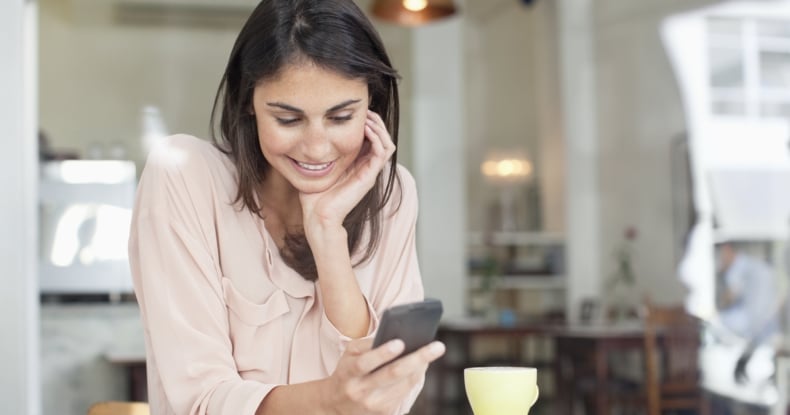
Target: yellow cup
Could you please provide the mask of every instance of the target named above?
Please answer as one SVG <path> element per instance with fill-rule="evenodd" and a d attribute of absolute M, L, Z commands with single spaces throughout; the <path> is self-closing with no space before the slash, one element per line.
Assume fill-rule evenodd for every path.
<path fill-rule="evenodd" d="M 475 415 L 526 415 L 537 400 L 539 393 L 537 382 L 537 369 L 525 367 L 476 367 L 464 369 L 464 381 L 467 397 Z"/>

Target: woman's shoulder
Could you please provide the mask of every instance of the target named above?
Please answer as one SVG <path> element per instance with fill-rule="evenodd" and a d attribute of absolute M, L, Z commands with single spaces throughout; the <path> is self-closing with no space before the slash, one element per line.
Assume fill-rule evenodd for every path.
<path fill-rule="evenodd" d="M 178 134 L 165 137 L 155 144 L 148 156 L 144 170 L 158 170 L 162 172 L 185 174 L 190 172 L 190 175 L 233 173 L 233 166 L 228 157 L 209 141 L 185 134 Z"/>
<path fill-rule="evenodd" d="M 416 182 L 410 171 L 403 165 L 397 163 L 395 171 L 396 176 L 394 181 L 392 190 L 386 211 L 391 215 L 397 214 L 404 210 L 412 211 L 416 214 L 418 198 Z"/>
<path fill-rule="evenodd" d="M 202 164 L 206 162 L 220 162 L 224 154 L 212 143 L 206 140 L 187 134 L 178 134 L 164 137 L 154 144 L 148 156 L 146 166 L 151 165 L 167 168 L 179 168 L 197 163 Z"/>
<path fill-rule="evenodd" d="M 227 156 L 212 143 L 194 136 L 183 134 L 178 134 L 163 138 L 153 146 L 149 154 L 142 175 L 141 182 L 156 187 L 167 187 L 171 189 L 184 187 L 193 189 L 190 193 L 194 194 L 196 190 L 202 189 L 207 191 L 211 188 L 224 188 L 228 190 L 227 194 L 232 194 L 236 186 L 236 175 L 234 166 Z"/>

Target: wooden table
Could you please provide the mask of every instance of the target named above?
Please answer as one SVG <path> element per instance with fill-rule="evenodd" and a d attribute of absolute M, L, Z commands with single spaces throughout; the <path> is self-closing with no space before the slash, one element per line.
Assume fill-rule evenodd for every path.
<path fill-rule="evenodd" d="M 434 400 L 436 409 L 433 413 L 440 414 L 442 406 L 448 402 L 446 388 L 448 376 L 462 385 L 463 373 L 463 368 L 479 365 L 485 363 L 475 361 L 472 356 L 472 344 L 476 338 L 504 338 L 508 343 L 508 353 L 505 359 L 501 364 L 532 366 L 540 366 L 541 362 L 528 361 L 523 354 L 525 342 L 538 336 L 547 336 L 555 332 L 559 326 L 550 324 L 519 324 L 511 326 L 503 326 L 477 319 L 462 319 L 456 320 L 443 321 L 437 332 L 437 339 L 443 341 L 448 347 L 447 355 L 434 364 L 428 376 L 433 376 L 436 382 L 437 394 Z"/>
<path fill-rule="evenodd" d="M 145 357 L 144 353 L 131 353 L 109 352 L 105 354 L 105 359 L 112 364 L 123 367 L 127 374 L 128 388 L 128 400 L 139 402 L 147 402 L 147 388 L 146 365 Z"/>
<path fill-rule="evenodd" d="M 595 408 L 594 413 L 600 415 L 610 415 L 610 405 L 607 387 L 610 381 L 609 357 L 614 353 L 619 353 L 630 350 L 641 350 L 644 345 L 644 327 L 639 323 L 621 325 L 609 325 L 569 326 L 556 329 L 553 333 L 555 341 L 555 362 L 556 368 L 558 401 L 562 406 L 559 413 L 571 415 L 573 411 L 577 383 L 583 374 L 591 374 L 595 379 L 594 404 Z M 578 369 L 586 363 L 591 365 L 592 373 L 581 373 Z"/>

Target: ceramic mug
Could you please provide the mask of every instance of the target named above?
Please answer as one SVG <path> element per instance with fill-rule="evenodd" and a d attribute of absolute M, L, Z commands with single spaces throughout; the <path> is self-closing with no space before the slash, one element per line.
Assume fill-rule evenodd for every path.
<path fill-rule="evenodd" d="M 539 393 L 537 382 L 537 369 L 526 367 L 473 367 L 464 369 L 464 383 L 467 397 L 475 415 L 526 415 L 537 400 Z"/>

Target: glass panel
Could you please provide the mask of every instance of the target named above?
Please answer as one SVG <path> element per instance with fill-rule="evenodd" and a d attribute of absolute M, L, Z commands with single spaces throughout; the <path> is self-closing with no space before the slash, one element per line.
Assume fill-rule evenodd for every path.
<path fill-rule="evenodd" d="M 744 64 L 741 49 L 710 48 L 710 82 L 713 87 L 733 88 L 744 86 Z"/>
<path fill-rule="evenodd" d="M 790 38 L 790 21 L 786 20 L 773 19 L 771 20 L 759 20 L 757 23 L 757 31 L 759 37 L 769 37 Z"/>
<path fill-rule="evenodd" d="M 764 51 L 760 53 L 760 83 L 763 88 L 790 88 L 790 53 L 772 52 L 766 52 Z"/>
<path fill-rule="evenodd" d="M 735 36 L 740 37 L 742 32 L 743 22 L 741 19 L 727 18 L 714 18 L 708 18 L 708 30 L 711 35 L 718 36 Z"/>
<path fill-rule="evenodd" d="M 743 100 L 736 101 L 730 100 L 714 100 L 712 103 L 712 110 L 713 114 L 720 115 L 728 115 L 737 116 L 745 115 L 746 111 L 746 106 Z"/>
<path fill-rule="evenodd" d="M 760 117 L 764 118 L 773 117 L 790 118 L 790 102 L 763 102 L 760 106 Z"/>

